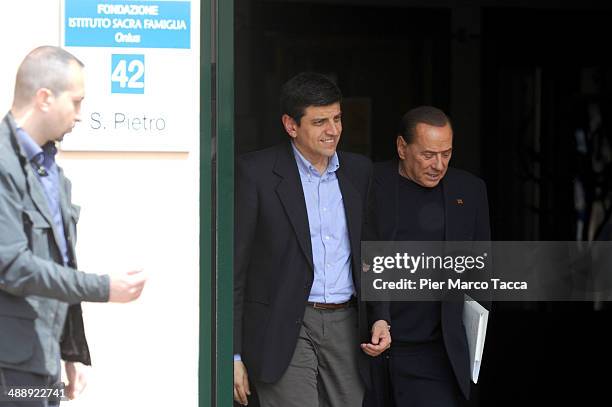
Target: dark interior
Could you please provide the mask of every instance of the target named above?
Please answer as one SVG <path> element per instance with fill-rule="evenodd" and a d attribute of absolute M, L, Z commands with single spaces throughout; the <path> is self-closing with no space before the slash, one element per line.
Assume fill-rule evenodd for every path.
<path fill-rule="evenodd" d="M 605 2 L 569 1 L 564 3 L 540 0 L 517 2 L 469 1 L 285 1 L 235 0 L 235 137 L 237 154 L 270 146 L 284 140 L 277 100 L 281 84 L 296 73 L 309 70 L 327 74 L 337 82 L 344 95 L 342 149 L 362 153 L 377 161 L 392 158 L 398 118 L 410 108 L 427 103 L 444 109 L 452 119 L 455 137 L 452 165 L 473 172 L 487 181 L 493 240 L 610 240 L 610 215 L 612 211 L 612 136 L 609 131 L 612 120 L 612 59 L 608 44 L 612 7 Z M 574 402 L 583 404 L 590 399 L 607 399 L 607 372 L 612 363 L 611 307 L 605 301 L 564 303 L 496 303 L 491 317 L 478 394 L 471 404 L 486 406 L 515 406 Z"/>

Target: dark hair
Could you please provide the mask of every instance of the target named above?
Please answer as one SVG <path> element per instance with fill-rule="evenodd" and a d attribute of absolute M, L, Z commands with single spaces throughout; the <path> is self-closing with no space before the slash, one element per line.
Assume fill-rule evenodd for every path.
<path fill-rule="evenodd" d="M 282 114 L 286 114 L 293 118 L 299 125 L 301 119 L 305 113 L 305 109 L 310 106 L 327 106 L 337 102 L 341 102 L 342 96 L 340 89 L 330 79 L 323 75 L 311 72 L 302 72 L 293 77 L 286 82 L 281 89 L 280 102 Z"/>
<path fill-rule="evenodd" d="M 448 124 L 451 125 L 450 119 L 448 117 L 443 111 L 435 107 L 429 106 L 421 106 L 410 110 L 404 114 L 399 124 L 398 133 L 403 137 L 407 144 L 410 144 L 414 139 L 416 128 L 419 123 L 423 123 L 429 125 L 439 127 L 443 127 Z"/>

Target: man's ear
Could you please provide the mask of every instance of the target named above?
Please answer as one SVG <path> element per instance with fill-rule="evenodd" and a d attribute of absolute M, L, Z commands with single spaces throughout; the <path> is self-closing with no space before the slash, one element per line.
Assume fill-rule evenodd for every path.
<path fill-rule="evenodd" d="M 35 98 L 35 104 L 38 109 L 47 113 L 54 98 L 53 94 L 50 89 L 45 88 L 41 88 L 36 91 Z"/>
<path fill-rule="evenodd" d="M 290 116 L 286 114 L 283 114 L 282 119 L 283 126 L 285 130 L 290 137 L 295 138 L 297 135 L 297 130 L 299 126 L 294 119 Z"/>
<path fill-rule="evenodd" d="M 403 137 L 399 134 L 398 134 L 396 139 L 396 143 L 397 151 L 399 158 L 402 160 L 406 158 L 405 148 L 407 148 L 407 144 Z"/>

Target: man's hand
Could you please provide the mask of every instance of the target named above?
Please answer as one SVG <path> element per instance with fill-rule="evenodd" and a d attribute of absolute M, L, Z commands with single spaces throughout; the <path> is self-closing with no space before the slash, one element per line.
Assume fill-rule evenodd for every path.
<path fill-rule="evenodd" d="M 66 376 L 68 383 L 66 389 L 66 396 L 71 400 L 76 398 L 85 388 L 87 384 L 87 379 L 86 375 L 87 367 L 79 363 L 73 362 L 66 362 L 65 365 Z"/>
<path fill-rule="evenodd" d="M 242 361 L 234 361 L 234 400 L 244 406 L 248 405 L 248 401 L 247 396 L 251 395 L 246 367 Z"/>
<path fill-rule="evenodd" d="M 135 300 L 140 296 L 146 281 L 146 277 L 142 270 L 135 270 L 122 274 L 110 276 L 110 285 L 109 302 L 124 303 L 130 302 Z"/>
<path fill-rule="evenodd" d="M 375 357 L 379 355 L 384 351 L 390 347 L 391 343 L 391 336 L 389 326 L 386 320 L 377 320 L 372 326 L 372 334 L 371 343 L 362 343 L 361 347 L 364 352 L 370 356 Z"/>

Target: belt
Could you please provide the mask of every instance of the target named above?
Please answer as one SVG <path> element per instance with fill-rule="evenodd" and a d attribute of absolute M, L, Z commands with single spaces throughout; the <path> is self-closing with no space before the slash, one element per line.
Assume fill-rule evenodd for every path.
<path fill-rule="evenodd" d="M 330 310 L 334 310 L 347 308 L 353 305 L 354 305 L 355 301 L 352 299 L 348 301 L 343 303 L 323 303 L 311 302 L 307 302 L 307 305 L 312 307 L 315 309 Z"/>

